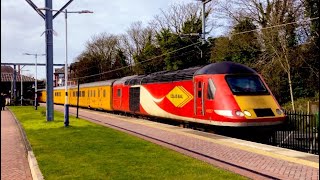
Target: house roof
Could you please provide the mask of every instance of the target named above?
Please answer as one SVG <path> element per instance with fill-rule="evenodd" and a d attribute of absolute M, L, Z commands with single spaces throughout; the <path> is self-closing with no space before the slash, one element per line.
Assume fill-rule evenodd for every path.
<path fill-rule="evenodd" d="M 9 73 L 1 72 L 1 82 L 12 82 L 13 80 L 13 73 Z M 23 82 L 34 82 L 35 80 L 34 78 L 23 75 L 22 74 L 22 78 Z M 17 74 L 16 79 L 17 82 L 21 82 L 21 78 L 19 74 Z"/>
<path fill-rule="evenodd" d="M 64 74 L 64 67 L 60 68 L 55 68 L 55 70 L 54 74 Z"/>
<path fill-rule="evenodd" d="M 14 69 L 10 66 L 1 66 L 1 73 L 13 73 Z"/>

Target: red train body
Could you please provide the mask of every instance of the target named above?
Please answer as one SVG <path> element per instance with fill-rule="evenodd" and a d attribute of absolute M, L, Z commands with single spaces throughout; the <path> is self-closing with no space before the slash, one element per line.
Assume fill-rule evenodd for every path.
<path fill-rule="evenodd" d="M 241 64 L 230 62 L 220 62 L 201 67 L 197 67 L 181 70 L 168 72 L 166 71 L 153 73 L 148 75 L 130 76 L 112 81 L 108 81 L 108 85 L 111 89 L 110 96 L 106 97 L 111 104 L 109 109 L 101 107 L 100 109 L 144 115 L 171 119 L 181 121 L 220 126 L 238 127 L 259 126 L 267 126 L 281 124 L 286 119 L 279 105 L 261 76 L 257 72 L 250 68 Z M 97 97 L 87 96 L 86 99 L 99 98 Z M 93 107 L 89 103 L 83 107 Z M 84 84 L 79 87 L 85 87 Z M 103 105 L 103 102 L 98 103 Z"/>

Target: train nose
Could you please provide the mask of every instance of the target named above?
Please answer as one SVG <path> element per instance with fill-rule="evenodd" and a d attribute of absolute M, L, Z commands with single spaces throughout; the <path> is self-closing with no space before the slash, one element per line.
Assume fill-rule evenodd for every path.
<path fill-rule="evenodd" d="M 235 96 L 235 99 L 239 107 L 245 116 L 246 118 L 250 119 L 254 118 L 258 118 L 271 117 L 271 118 L 276 117 L 283 117 L 284 115 L 283 111 L 280 108 L 274 99 L 271 95 L 262 95 L 258 96 Z"/>

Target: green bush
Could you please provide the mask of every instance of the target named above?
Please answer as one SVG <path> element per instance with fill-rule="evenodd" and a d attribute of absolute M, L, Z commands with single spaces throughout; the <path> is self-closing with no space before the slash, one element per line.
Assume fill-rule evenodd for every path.
<path fill-rule="evenodd" d="M 308 111 L 308 101 L 318 101 L 320 100 L 316 97 L 312 98 L 300 98 L 294 101 L 295 106 L 295 110 L 297 111 L 301 111 L 306 112 Z M 288 102 L 280 106 L 282 107 L 282 108 L 286 110 L 292 110 L 292 106 L 291 101 Z"/>

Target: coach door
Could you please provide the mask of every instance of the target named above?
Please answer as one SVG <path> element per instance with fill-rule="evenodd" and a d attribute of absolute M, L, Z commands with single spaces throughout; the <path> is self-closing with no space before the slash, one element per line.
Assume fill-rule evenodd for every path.
<path fill-rule="evenodd" d="M 140 87 L 130 87 L 129 92 L 129 108 L 131 112 L 139 112 L 140 110 Z"/>
<path fill-rule="evenodd" d="M 194 113 L 196 117 L 203 116 L 204 116 L 205 109 L 204 108 L 204 90 L 205 84 L 202 78 L 195 78 L 194 81 Z"/>

